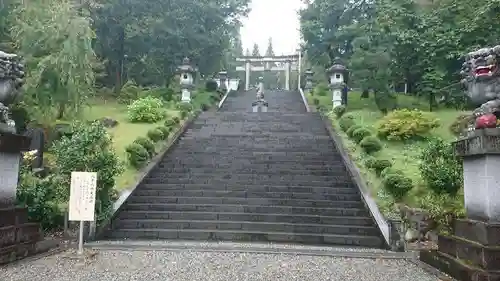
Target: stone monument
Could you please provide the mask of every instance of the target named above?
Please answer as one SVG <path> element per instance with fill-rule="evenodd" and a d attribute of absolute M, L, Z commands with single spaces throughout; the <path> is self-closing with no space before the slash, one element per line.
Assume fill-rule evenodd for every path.
<path fill-rule="evenodd" d="M 189 58 L 185 57 L 182 65 L 178 67 L 178 72 L 180 73 L 181 97 L 181 101 L 184 102 L 190 102 L 191 100 L 191 91 L 194 87 L 194 75 L 196 71 L 196 69 L 192 66 L 191 66 Z"/>
<path fill-rule="evenodd" d="M 339 58 L 336 58 L 333 65 L 327 70 L 327 74 L 329 75 L 330 79 L 330 87 L 332 90 L 332 98 L 333 108 L 341 105 L 345 105 L 346 98 L 343 98 L 343 89 L 345 88 L 348 75 L 348 71 L 346 67 L 342 63 Z"/>
<path fill-rule="evenodd" d="M 262 79 L 260 79 L 261 77 L 258 79 L 260 80 L 259 85 L 256 96 L 256 100 L 253 102 L 252 103 L 252 108 L 253 112 L 267 112 L 268 106 L 268 105 L 267 101 L 264 100 L 263 85 Z"/>
<path fill-rule="evenodd" d="M 436 267 L 461 281 L 500 280 L 500 174 L 498 170 L 500 166 L 500 130 L 497 126 L 495 115 L 499 115 L 500 95 L 500 71 L 497 58 L 500 54 L 500 46 L 493 48 L 482 49 L 468 54 L 462 74 L 466 75 L 464 81 L 467 85 L 467 93 L 473 102 L 481 106 L 473 112 L 477 122 L 461 138 L 454 143 L 455 153 L 463 159 L 464 195 L 466 218 L 456 220 L 454 224 L 453 235 L 446 236 L 438 235 L 438 250 L 421 252 L 420 260 Z"/>
<path fill-rule="evenodd" d="M 264 93 L 264 79 L 261 75 L 258 79 L 258 92 Z"/>
<path fill-rule="evenodd" d="M 309 92 L 314 88 L 313 83 L 313 77 L 314 73 L 311 69 L 307 69 L 304 74 L 305 74 L 305 78 L 306 82 L 305 85 L 305 89 L 308 93 Z"/>
<path fill-rule="evenodd" d="M 17 134 L 14 121 L 10 118 L 10 113 L 9 106 L 13 103 L 20 93 L 20 87 L 22 86 L 24 77 L 23 66 L 16 55 L 12 54 L 8 54 L 0 51 L 0 146 L 0 264 L 6 263 L 32 254 L 36 252 L 36 244 L 41 238 L 40 226 L 36 223 L 28 223 L 28 208 L 16 207 L 16 191 L 21 158 L 21 152 L 29 150 L 30 140 L 28 137 Z"/>
<path fill-rule="evenodd" d="M 219 74 L 219 78 L 220 82 L 219 86 L 222 92 L 223 91 L 225 94 L 228 90 L 228 88 L 227 81 L 228 75 L 227 71 L 220 71 Z"/>

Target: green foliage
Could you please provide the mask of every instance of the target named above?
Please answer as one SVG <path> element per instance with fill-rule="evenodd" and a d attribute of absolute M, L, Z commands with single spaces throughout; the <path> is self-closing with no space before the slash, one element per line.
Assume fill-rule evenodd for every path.
<path fill-rule="evenodd" d="M 346 111 L 346 107 L 343 105 L 339 105 L 341 106 L 337 106 L 333 108 L 333 111 L 334 113 L 337 118 L 341 118 L 344 114 Z"/>
<path fill-rule="evenodd" d="M 439 195 L 444 194 L 455 196 L 463 185 L 463 168 L 461 159 L 455 156 L 454 150 L 452 144 L 441 139 L 432 139 L 429 142 L 427 147 L 423 149 L 420 158 L 420 162 L 419 169 L 422 176 L 428 187 L 435 193 Z"/>
<path fill-rule="evenodd" d="M 163 131 L 157 128 L 153 129 L 152 129 L 147 132 L 147 135 L 150 140 L 154 142 L 159 142 L 159 141 L 164 139 L 164 136 Z"/>
<path fill-rule="evenodd" d="M 155 129 L 162 131 L 160 132 L 162 132 L 162 139 L 164 140 L 168 139 L 168 137 L 170 133 L 170 128 L 165 126 L 160 126 Z"/>
<path fill-rule="evenodd" d="M 458 136 L 462 133 L 468 128 L 469 124 L 473 123 L 474 117 L 472 114 L 462 114 L 458 116 L 457 117 L 453 123 L 451 124 L 449 128 L 450 132 L 456 136 Z"/>
<path fill-rule="evenodd" d="M 452 231 L 452 227 L 454 219 L 459 218 L 465 218 L 465 210 L 464 205 L 463 194 L 458 194 L 455 196 L 451 196 L 448 194 L 441 194 L 439 195 L 432 192 L 429 192 L 417 198 L 417 203 L 419 207 L 424 209 L 429 215 L 431 219 L 437 222 L 440 231 Z"/>
<path fill-rule="evenodd" d="M 170 128 L 171 131 L 172 129 L 176 124 L 173 118 L 168 118 L 168 116 L 164 123 L 164 126 L 168 128 Z"/>
<path fill-rule="evenodd" d="M 180 123 L 180 118 L 176 116 L 172 117 L 172 119 L 174 123 L 175 125 L 176 123 L 176 125 Z"/>
<path fill-rule="evenodd" d="M 128 107 L 128 118 L 130 122 L 135 122 L 154 123 L 159 121 L 165 117 L 165 111 L 163 103 L 160 99 L 152 97 L 145 97 L 135 101 L 130 105 Z"/>
<path fill-rule="evenodd" d="M 17 190 L 17 204 L 28 208 L 28 214 L 31 221 L 39 222 L 44 229 L 53 229 L 63 225 L 64 218 L 63 211 L 61 207 L 61 198 L 58 198 L 58 191 L 63 189 L 61 177 L 54 175 L 50 175 L 44 178 L 37 177 L 31 170 L 31 162 L 33 159 L 29 152 L 25 154 L 20 170 L 19 180 Z"/>
<path fill-rule="evenodd" d="M 203 111 L 208 111 L 209 109 L 209 105 L 205 104 L 206 103 L 202 103 L 201 105 L 200 103 L 200 109 Z"/>
<path fill-rule="evenodd" d="M 385 169 L 390 168 L 392 167 L 392 163 L 388 160 L 384 159 L 374 159 L 374 160 L 368 163 L 367 168 L 374 170 L 377 176 L 381 176 L 382 171 L 387 170 Z"/>
<path fill-rule="evenodd" d="M 384 169 L 383 169 L 380 175 L 381 178 L 385 178 L 388 174 L 397 174 L 404 175 L 404 173 L 400 170 L 393 167 L 388 167 Z"/>
<path fill-rule="evenodd" d="M 218 87 L 218 85 L 216 81 L 214 80 L 208 80 L 205 84 L 205 90 L 208 92 L 216 92 Z"/>
<path fill-rule="evenodd" d="M 349 128 L 346 132 L 346 135 L 350 138 L 352 139 L 354 131 L 359 129 L 363 127 L 364 126 L 357 124 L 355 124 L 350 127 Z"/>
<path fill-rule="evenodd" d="M 386 92 L 375 92 L 374 96 L 375 98 L 375 102 L 378 108 L 383 114 L 387 114 L 388 112 L 396 109 L 397 107 L 397 98 L 395 94 L 394 93 Z"/>
<path fill-rule="evenodd" d="M 380 140 L 374 136 L 367 136 L 359 143 L 360 147 L 368 154 L 371 154 L 380 151 L 382 148 L 382 144 Z"/>
<path fill-rule="evenodd" d="M 315 106 L 319 106 L 320 103 L 319 99 L 315 98 L 313 99 L 313 103 Z"/>
<path fill-rule="evenodd" d="M 63 190 L 59 190 L 59 195 L 63 202 L 68 202 L 69 198 L 69 189 L 71 172 L 76 171 L 97 172 L 96 214 L 98 221 L 101 221 L 107 217 L 112 209 L 112 203 L 114 202 L 116 194 L 113 189 L 115 182 L 114 178 L 123 171 L 113 147 L 112 139 L 100 122 L 94 122 L 89 124 L 85 123 L 75 123 L 73 126 L 73 133 L 71 137 L 64 136 L 53 144 L 52 152 L 55 158 L 55 165 L 56 173 L 60 175 L 63 179 Z"/>
<path fill-rule="evenodd" d="M 350 115 L 351 114 L 347 114 L 345 115 L 339 119 L 339 125 L 341 129 L 345 132 L 347 132 L 352 126 L 356 125 L 356 122 L 354 120 L 354 116 Z"/>
<path fill-rule="evenodd" d="M 328 95 L 329 91 L 328 85 L 327 85 L 323 83 L 319 83 L 313 90 L 313 94 L 316 96 L 318 96 L 323 97 Z"/>
<path fill-rule="evenodd" d="M 140 94 L 144 90 L 138 86 L 134 81 L 130 80 L 129 79 L 123 86 L 117 98 L 118 102 L 122 104 L 129 104 L 139 98 Z"/>
<path fill-rule="evenodd" d="M 383 186 L 386 191 L 397 201 L 401 201 L 408 193 L 413 187 L 413 183 L 411 179 L 405 176 L 401 173 L 386 173 L 382 179 Z"/>
<path fill-rule="evenodd" d="M 365 127 L 361 127 L 356 129 L 352 132 L 351 137 L 353 140 L 355 142 L 359 144 L 365 137 L 372 135 L 372 134 L 371 130 Z M 349 130 L 350 130 L 353 128 L 351 127 Z"/>
<path fill-rule="evenodd" d="M 129 145 L 128 145 L 125 150 L 127 154 L 127 158 L 130 165 L 135 168 L 138 169 L 144 167 L 150 159 L 150 155 L 146 149 L 141 145 L 137 143 L 133 143 Z"/>
<path fill-rule="evenodd" d="M 156 152 L 155 149 L 154 143 L 149 139 L 145 137 L 139 137 L 132 143 L 138 144 L 145 148 L 148 153 L 150 157 L 154 156 Z"/>
<path fill-rule="evenodd" d="M 403 109 L 399 110 L 396 110 L 385 116 L 377 123 L 377 134 L 381 137 L 390 140 L 405 140 L 418 138 L 422 138 L 428 136 L 431 130 L 439 126 L 439 120 L 430 113 L 423 112 L 419 110 L 414 110 Z"/>

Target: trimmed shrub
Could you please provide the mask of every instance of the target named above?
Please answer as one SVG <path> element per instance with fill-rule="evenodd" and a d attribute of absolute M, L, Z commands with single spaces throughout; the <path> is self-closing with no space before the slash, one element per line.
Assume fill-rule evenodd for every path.
<path fill-rule="evenodd" d="M 427 146 L 421 151 L 419 169 L 422 177 L 427 184 L 427 185 L 436 195 L 447 194 L 454 196 L 463 185 L 463 165 L 461 160 L 455 155 L 453 147 L 450 143 L 440 139 L 431 139 Z"/>
<path fill-rule="evenodd" d="M 208 92 L 214 92 L 216 91 L 218 87 L 218 83 L 214 80 L 208 80 L 207 82 L 206 80 L 205 86 L 205 90 Z"/>
<path fill-rule="evenodd" d="M 148 131 L 147 134 L 148 138 L 154 142 L 157 142 L 163 139 L 164 139 L 164 135 L 162 130 L 156 128 Z"/>
<path fill-rule="evenodd" d="M 347 132 L 348 129 L 353 126 L 357 124 L 356 123 L 354 120 L 354 116 L 347 114 L 345 115 L 339 119 L 339 125 L 341 129 L 345 132 Z"/>
<path fill-rule="evenodd" d="M 459 136 L 462 132 L 466 131 L 469 125 L 469 124 L 473 123 L 474 119 L 474 118 L 473 114 L 462 114 L 458 116 L 457 116 L 453 123 L 451 124 L 449 128 L 450 132 L 456 136 Z"/>
<path fill-rule="evenodd" d="M 372 133 L 368 128 L 364 127 L 361 127 L 354 130 L 351 135 L 351 138 L 358 144 L 366 137 L 372 135 Z"/>
<path fill-rule="evenodd" d="M 371 154 L 379 151 L 382 149 L 382 145 L 380 140 L 374 136 L 368 136 L 364 138 L 359 144 L 364 151 L 368 154 Z"/>
<path fill-rule="evenodd" d="M 115 183 L 115 177 L 122 172 L 122 167 L 113 147 L 113 143 L 111 137 L 100 121 L 89 123 L 79 123 L 73 124 L 73 133 L 71 137 L 63 137 L 53 145 L 52 150 L 55 160 L 55 174 L 62 177 L 64 183 L 69 183 L 71 178 L 71 172 L 77 171 L 97 172 L 97 180 L 96 203 L 95 207 L 96 213 L 96 221 L 100 222 L 107 218 L 112 210 L 114 201 L 117 194 L 114 189 Z M 63 184 L 63 189 L 58 191 L 59 196 L 65 194 L 61 202 L 67 203 L 69 199 L 69 188 Z"/>
<path fill-rule="evenodd" d="M 316 106 L 317 106 L 321 103 L 320 102 L 318 99 L 314 98 L 313 100 L 313 104 Z"/>
<path fill-rule="evenodd" d="M 176 123 L 176 125 L 180 123 L 180 118 L 176 116 L 172 117 L 172 119 L 174 123 L 175 125 Z"/>
<path fill-rule="evenodd" d="M 377 124 L 377 132 L 378 136 L 389 140 L 404 140 L 427 137 L 431 130 L 439 126 L 439 120 L 435 118 L 432 114 L 418 110 L 400 109 L 402 110 L 396 110 L 383 117 Z"/>
<path fill-rule="evenodd" d="M 393 168 L 394 167 L 387 167 L 380 173 L 380 177 L 383 178 L 387 176 L 389 174 L 397 174 L 404 175 L 404 174 L 401 170 Z"/>
<path fill-rule="evenodd" d="M 128 107 L 128 121 L 133 122 L 154 123 L 163 119 L 165 115 L 165 111 L 164 106 L 162 100 L 157 98 L 151 97 L 145 97 L 135 101 L 130 105 Z"/>
<path fill-rule="evenodd" d="M 170 128 L 171 131 L 172 129 L 176 124 L 176 123 L 173 118 L 169 118 L 165 120 L 164 125 L 166 127 Z"/>
<path fill-rule="evenodd" d="M 150 156 L 147 150 L 141 145 L 137 143 L 132 143 L 125 148 L 125 150 L 127 154 L 127 158 L 130 165 L 137 169 L 138 169 L 144 166 L 148 161 L 150 157 Z"/>
<path fill-rule="evenodd" d="M 204 103 L 203 102 L 200 106 L 200 109 L 203 111 L 208 111 L 210 107 L 208 107 L 210 106 Z"/>
<path fill-rule="evenodd" d="M 383 171 L 388 168 L 392 167 L 392 163 L 388 160 L 384 159 L 376 159 L 373 163 L 371 167 L 375 172 L 377 176 L 380 176 L 382 172 Z"/>
<path fill-rule="evenodd" d="M 346 107 L 343 105 L 339 105 L 341 106 L 337 106 L 333 108 L 333 112 L 337 118 L 341 118 L 345 113 L 346 111 Z"/>
<path fill-rule="evenodd" d="M 352 138 L 354 131 L 359 129 L 363 127 L 362 126 L 357 124 L 354 124 L 356 125 L 352 125 L 346 132 L 346 135 L 350 138 Z"/>
<path fill-rule="evenodd" d="M 149 139 L 145 137 L 139 137 L 132 143 L 138 144 L 145 148 L 151 158 L 154 154 L 155 156 L 155 147 L 153 142 Z"/>
<path fill-rule="evenodd" d="M 413 183 L 411 179 L 401 174 L 397 173 L 390 173 L 386 174 L 382 181 L 384 188 L 397 202 L 400 202 L 408 193 L 413 187 Z"/>
<path fill-rule="evenodd" d="M 160 126 L 156 128 L 156 129 L 161 131 L 163 135 L 163 140 L 168 139 L 168 137 L 170 133 L 170 128 L 164 126 Z"/>

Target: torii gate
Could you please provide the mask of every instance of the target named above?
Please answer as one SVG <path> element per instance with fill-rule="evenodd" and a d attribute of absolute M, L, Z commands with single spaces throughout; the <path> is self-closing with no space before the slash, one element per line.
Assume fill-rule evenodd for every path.
<path fill-rule="evenodd" d="M 295 55 L 273 56 L 272 57 L 260 56 L 244 56 L 236 58 L 236 61 L 245 63 L 245 66 L 236 66 L 236 71 L 245 71 L 245 90 L 249 91 L 250 83 L 250 73 L 253 71 L 257 71 L 261 72 L 266 71 L 285 71 L 285 89 L 290 91 L 290 72 L 293 66 L 294 70 L 298 70 L 297 62 L 299 61 L 299 54 Z M 252 63 L 258 63 L 265 63 L 264 65 L 258 66 L 253 66 Z M 279 63 L 279 65 L 271 65 L 271 63 Z"/>

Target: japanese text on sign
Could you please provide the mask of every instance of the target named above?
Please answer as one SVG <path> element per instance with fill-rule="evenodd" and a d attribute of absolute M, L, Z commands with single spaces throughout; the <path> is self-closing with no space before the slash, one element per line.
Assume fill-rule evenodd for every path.
<path fill-rule="evenodd" d="M 95 212 L 95 202 L 97 179 L 97 173 L 91 172 L 72 172 L 71 177 L 70 197 L 69 204 L 69 221 L 94 221 Z"/>

